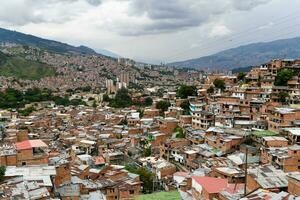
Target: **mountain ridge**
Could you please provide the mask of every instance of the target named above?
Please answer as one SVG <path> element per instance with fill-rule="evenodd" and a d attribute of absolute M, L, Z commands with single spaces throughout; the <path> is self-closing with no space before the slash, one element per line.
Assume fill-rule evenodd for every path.
<path fill-rule="evenodd" d="M 22 45 L 35 46 L 35 47 L 44 48 L 50 51 L 56 52 L 59 53 L 70 53 L 92 55 L 102 55 L 110 57 L 113 57 L 114 53 L 107 50 L 101 49 L 101 53 L 99 53 L 94 50 L 93 49 L 83 45 L 77 46 L 77 47 L 66 43 L 48 39 L 46 39 L 36 36 L 29 34 L 22 33 L 17 31 L 7 30 L 9 29 L 0 28 L 0 43 L 14 43 Z"/>
<path fill-rule="evenodd" d="M 187 67 L 201 69 L 205 69 L 209 68 L 215 70 L 233 70 L 231 69 L 246 67 L 259 65 L 267 62 L 272 59 L 289 58 L 300 58 L 300 37 L 295 37 L 293 38 L 283 39 L 266 42 L 260 42 L 243 45 L 225 50 L 219 52 L 211 55 L 193 59 L 170 63 L 168 65 L 179 67 Z"/>

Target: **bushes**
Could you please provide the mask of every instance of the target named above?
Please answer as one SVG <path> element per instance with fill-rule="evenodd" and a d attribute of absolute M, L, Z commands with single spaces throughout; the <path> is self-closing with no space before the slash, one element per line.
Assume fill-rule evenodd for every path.
<path fill-rule="evenodd" d="M 168 110 L 168 108 L 171 104 L 167 101 L 159 101 L 158 103 L 157 101 L 156 108 L 159 109 L 161 114 L 166 111 Z"/>
<path fill-rule="evenodd" d="M 120 108 L 128 107 L 132 105 L 132 101 L 127 89 L 125 88 L 120 88 L 122 89 L 118 90 L 114 99 L 110 100 L 110 104 L 109 104 L 111 107 Z"/>
<path fill-rule="evenodd" d="M 5 166 L 0 166 L 0 181 L 3 181 L 4 179 L 6 168 Z"/>
<path fill-rule="evenodd" d="M 31 113 L 34 109 L 35 108 L 19 109 L 22 108 L 27 104 L 35 102 L 49 101 L 50 100 L 54 101 L 56 105 L 62 105 L 66 106 L 73 105 L 75 106 L 80 105 L 87 105 L 80 99 L 75 99 L 69 100 L 69 98 L 65 97 L 53 96 L 51 91 L 47 89 L 43 89 L 43 90 L 36 88 L 26 90 L 28 91 L 23 92 L 10 88 L 9 88 L 3 92 L 0 92 L 0 108 L 5 109 L 13 108 L 14 109 L 18 109 L 18 110 L 21 115 L 25 115 L 25 116 Z"/>
<path fill-rule="evenodd" d="M 290 69 L 283 69 L 279 71 L 275 79 L 274 85 L 277 86 L 286 86 L 288 81 L 291 79 L 292 79 L 293 75 L 294 75 L 294 71 Z"/>
<path fill-rule="evenodd" d="M 152 192 L 153 188 L 153 180 L 155 175 L 150 171 L 143 167 L 140 167 L 138 168 L 132 165 L 127 165 L 126 164 L 125 169 L 132 173 L 138 174 L 140 177 L 141 182 L 142 180 L 143 192 L 144 193 L 148 193 Z"/>
<path fill-rule="evenodd" d="M 195 86 L 181 85 L 177 92 L 177 96 L 183 99 L 185 99 L 189 96 L 196 96 L 197 94 L 197 88 Z"/>
<path fill-rule="evenodd" d="M 219 79 L 215 79 L 213 83 L 215 87 L 222 90 L 222 92 L 225 88 L 225 84 L 224 80 Z"/>

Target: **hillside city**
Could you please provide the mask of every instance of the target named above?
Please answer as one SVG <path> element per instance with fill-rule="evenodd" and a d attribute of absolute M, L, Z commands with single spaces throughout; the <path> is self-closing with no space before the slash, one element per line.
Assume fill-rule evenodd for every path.
<path fill-rule="evenodd" d="M 262 199 L 291 200 L 300 198 L 300 59 L 274 59 L 264 64 L 252 67 L 248 72 L 205 71 L 161 65 L 150 65 L 123 58 L 118 59 L 100 55 L 66 54 L 49 51 L 35 47 L 3 42 L 1 46 L 1 54 L 12 63 L 25 58 L 26 62 L 40 63 L 53 70 L 53 74 L 42 74 L 41 68 L 24 70 L 21 74 L 10 77 L 9 73 L 15 73 L 9 64 L 1 71 L 0 84 L 0 199 L 102 200 L 158 199 L 213 200 L 257 200 Z M 39 79 L 26 79 L 22 76 L 32 76 L 35 69 L 40 75 Z"/>

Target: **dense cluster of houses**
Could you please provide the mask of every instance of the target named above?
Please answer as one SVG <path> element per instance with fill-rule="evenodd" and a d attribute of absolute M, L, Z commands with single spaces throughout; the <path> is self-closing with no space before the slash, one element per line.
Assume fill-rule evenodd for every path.
<path fill-rule="evenodd" d="M 144 108 L 134 106 L 127 108 L 112 108 L 103 103 L 96 107 L 88 106 L 57 106 L 50 102 L 35 103 L 36 110 L 28 116 L 21 116 L 14 110 L 0 110 L 0 134 L 1 138 L 0 151 L 0 166 L 5 166 L 5 173 L 0 185 L 0 199 L 60 199 L 64 200 L 79 199 L 89 200 L 96 199 L 110 200 L 121 199 L 127 200 L 137 198 L 146 189 L 144 175 L 131 171 L 129 165 L 147 170 L 153 174 L 151 191 L 147 190 L 149 192 L 178 190 L 182 199 L 258 200 L 263 199 L 290 200 L 299 198 L 300 192 L 300 60 L 273 60 L 266 64 L 255 68 L 246 74 L 244 80 L 239 80 L 237 75 L 227 75 L 214 73 L 202 75 L 197 86 L 197 95 L 181 99 L 176 96 L 176 89 L 164 90 L 162 96 L 152 95 L 154 105 Z M 295 75 L 288 81 L 286 86 L 275 86 L 274 83 L 277 75 L 281 69 L 292 69 Z M 209 92 L 209 88 L 213 86 L 215 80 L 222 80 L 226 87 Z M 155 106 L 159 101 L 168 101 L 171 105 L 163 112 Z M 188 113 L 184 112 L 182 102 L 188 102 Z M 87 92 L 78 94 L 83 99 L 91 94 Z M 288 93 L 284 100 L 279 94 L 283 92 Z"/>

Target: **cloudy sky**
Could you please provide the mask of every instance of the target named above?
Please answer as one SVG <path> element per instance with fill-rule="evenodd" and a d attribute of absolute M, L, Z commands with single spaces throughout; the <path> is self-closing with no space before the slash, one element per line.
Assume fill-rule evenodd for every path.
<path fill-rule="evenodd" d="M 73 45 L 85 45 L 96 49 L 106 49 L 126 57 L 154 63 L 175 61 L 204 56 L 229 48 L 250 43 L 300 36 L 300 0 L 294 0 L 10 0 L 0 2 L 0 26 L 46 38 L 69 43 Z"/>

